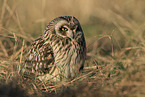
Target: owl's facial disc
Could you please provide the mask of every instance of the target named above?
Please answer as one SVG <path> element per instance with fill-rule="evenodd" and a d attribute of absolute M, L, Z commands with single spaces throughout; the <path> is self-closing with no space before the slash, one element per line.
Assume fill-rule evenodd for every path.
<path fill-rule="evenodd" d="M 72 39 L 76 38 L 75 37 L 77 26 L 76 25 L 72 27 L 71 27 L 70 23 L 66 22 L 68 21 L 63 20 L 59 22 L 58 22 L 55 27 L 56 34 L 57 34 L 62 37 L 68 37 Z"/>

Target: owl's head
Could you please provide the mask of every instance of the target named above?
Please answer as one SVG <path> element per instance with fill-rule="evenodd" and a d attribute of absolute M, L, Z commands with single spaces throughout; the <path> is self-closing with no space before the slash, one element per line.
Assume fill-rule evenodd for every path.
<path fill-rule="evenodd" d="M 76 39 L 78 36 L 83 35 L 83 32 L 79 22 L 74 16 L 61 16 L 59 17 L 58 17 L 51 21 L 46 28 L 46 32 L 43 34 L 49 34 L 47 33 L 52 34 L 56 34 L 60 36 L 61 37 L 65 38 L 65 37 L 73 39 Z"/>

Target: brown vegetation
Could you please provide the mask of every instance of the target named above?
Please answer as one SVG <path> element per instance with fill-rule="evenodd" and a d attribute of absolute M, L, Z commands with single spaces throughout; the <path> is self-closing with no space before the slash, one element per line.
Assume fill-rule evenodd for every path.
<path fill-rule="evenodd" d="M 145 5 L 144 7 L 145 1 L 141 0 L 99 0 L 63 0 L 59 1 L 41 0 L 1 0 L 0 3 L 0 96 L 11 97 L 18 97 L 22 96 L 26 97 L 31 96 L 29 97 L 51 96 L 51 97 L 55 96 L 62 97 L 60 96 L 69 97 L 108 97 L 112 96 L 119 97 L 123 96 L 128 97 L 143 97 L 145 94 L 145 40 Z M 87 58 L 86 63 L 84 69 L 79 76 L 74 79 L 67 82 L 61 82 L 57 83 L 53 82 L 43 82 L 32 76 L 26 76 L 29 78 L 25 78 L 23 74 L 21 74 L 21 66 L 26 56 L 27 49 L 29 49 L 30 45 L 35 38 L 42 34 L 48 22 L 56 17 L 60 16 L 62 15 L 72 15 L 78 18 L 82 25 L 86 40 L 87 44 Z"/>

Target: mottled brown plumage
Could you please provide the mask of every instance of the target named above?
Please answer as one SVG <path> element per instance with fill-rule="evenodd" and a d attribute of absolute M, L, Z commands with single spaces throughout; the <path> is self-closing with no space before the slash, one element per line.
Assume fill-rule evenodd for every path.
<path fill-rule="evenodd" d="M 25 61 L 23 70 L 26 72 L 30 71 L 35 74 L 38 75 L 39 78 L 43 80 L 43 79 L 48 80 L 52 78 L 52 79 L 57 80 L 61 80 L 69 78 L 73 78 L 78 75 L 80 69 L 82 69 L 84 65 L 86 54 L 86 47 L 84 35 L 81 27 L 79 22 L 75 17 L 71 16 L 63 16 L 56 18 L 49 23 L 46 28 L 43 35 L 36 39 L 34 43 L 32 45 L 31 49 L 29 50 L 28 57 Z"/>

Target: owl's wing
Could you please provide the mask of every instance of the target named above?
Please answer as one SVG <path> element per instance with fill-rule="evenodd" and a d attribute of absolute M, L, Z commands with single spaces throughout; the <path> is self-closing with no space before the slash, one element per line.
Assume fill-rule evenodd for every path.
<path fill-rule="evenodd" d="M 27 72 L 27 70 L 33 72 L 31 73 L 36 73 L 37 75 L 41 75 L 46 73 L 50 73 L 52 71 L 50 70 L 54 68 L 54 58 L 52 49 L 50 45 L 48 44 L 50 43 L 45 43 L 45 41 L 40 37 L 37 39 L 36 39 L 34 43 L 33 43 L 31 48 L 28 53 L 28 57 L 25 61 L 24 65 L 26 70 Z"/>

